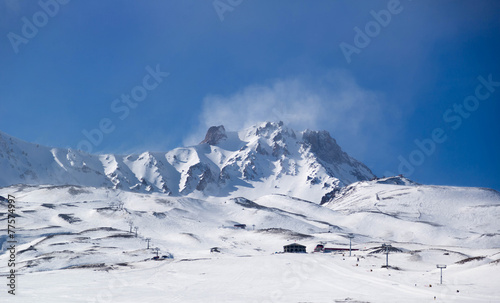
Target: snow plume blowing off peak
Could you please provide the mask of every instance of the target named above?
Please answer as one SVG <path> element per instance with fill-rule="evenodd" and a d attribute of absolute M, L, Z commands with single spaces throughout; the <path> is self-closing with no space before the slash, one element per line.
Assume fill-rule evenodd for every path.
<path fill-rule="evenodd" d="M 4 178 L 0 179 L 0 186 L 7 186 L 20 183 L 34 185 L 44 184 L 59 185 L 75 185 L 113 188 L 139 192 L 161 192 L 176 196 L 184 196 L 192 194 L 202 194 L 208 196 L 245 196 L 250 198 L 265 194 L 284 194 L 310 200 L 319 203 L 349 183 L 375 178 L 370 169 L 344 152 L 328 132 L 306 130 L 301 132 L 290 129 L 282 122 L 263 122 L 239 131 L 227 131 L 223 125 L 210 127 L 202 141 L 198 145 L 177 148 L 167 152 L 145 152 L 141 154 L 119 155 L 112 154 L 92 155 L 69 149 L 42 147 L 5 136 L 0 136 L 0 155 L 5 155 L 1 165 Z"/>
<path fill-rule="evenodd" d="M 223 124 L 226 130 L 241 130 L 252 126 L 264 121 L 282 121 L 289 127 L 296 129 L 321 129 L 336 130 L 336 139 L 343 143 L 348 150 L 355 150 L 358 155 L 371 155 L 372 151 L 368 147 L 382 136 L 389 136 L 391 127 L 386 122 L 395 117 L 388 117 L 389 111 L 384 110 L 386 106 L 386 100 L 382 93 L 364 88 L 358 84 L 355 78 L 347 70 L 331 70 L 318 75 L 297 75 L 292 77 L 273 79 L 260 83 L 251 84 L 223 94 L 212 93 L 205 96 L 198 118 L 198 123 L 185 138 L 183 143 L 187 146 L 199 143 L 209 127 Z"/>

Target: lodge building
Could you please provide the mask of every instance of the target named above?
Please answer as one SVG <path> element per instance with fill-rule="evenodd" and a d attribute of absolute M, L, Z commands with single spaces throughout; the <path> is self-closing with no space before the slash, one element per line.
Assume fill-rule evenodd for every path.
<path fill-rule="evenodd" d="M 284 246 L 284 252 L 287 253 L 306 253 L 306 246 L 295 243 L 287 245 Z"/>

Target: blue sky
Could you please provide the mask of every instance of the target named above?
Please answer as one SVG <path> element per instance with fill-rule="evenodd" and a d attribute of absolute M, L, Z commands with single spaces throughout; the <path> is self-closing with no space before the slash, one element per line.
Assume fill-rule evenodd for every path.
<path fill-rule="evenodd" d="M 125 153 L 149 150 L 162 151 L 199 142 L 208 126 L 223 123 L 227 129 L 236 130 L 262 120 L 282 120 L 299 131 L 306 128 L 328 130 L 348 153 L 365 163 L 378 175 L 404 173 L 419 183 L 488 187 L 500 190 L 500 145 L 499 141 L 500 83 L 500 1 L 411 1 L 407 0 L 365 1 L 222 0 L 210 1 L 76 1 L 50 0 L 32 1 L 0 0 L 0 130 L 23 140 L 52 146 L 88 149 L 95 153 L 104 152 Z M 130 98 L 127 104 L 121 95 L 134 95 L 140 102 Z M 85 131 L 96 136 L 93 143 L 83 135 Z M 103 137 L 95 135 L 100 126 Z"/>

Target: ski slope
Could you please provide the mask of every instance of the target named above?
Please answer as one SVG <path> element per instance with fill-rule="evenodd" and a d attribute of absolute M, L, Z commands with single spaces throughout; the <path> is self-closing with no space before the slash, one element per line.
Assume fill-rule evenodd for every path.
<path fill-rule="evenodd" d="M 263 196 L 252 200 L 241 197 L 173 197 L 163 193 L 138 193 L 107 188 L 68 186 L 33 186 L 17 185 L 0 189 L 0 196 L 16 196 L 18 240 L 16 269 L 19 273 L 15 302 L 65 302 L 421 302 L 430 301 L 445 302 L 500 302 L 499 280 L 500 244 L 497 236 L 500 199 L 497 192 L 485 189 L 425 186 L 405 182 L 401 179 L 382 179 L 357 183 L 345 188 L 333 201 L 323 205 L 285 195 L 262 192 Z M 354 233 L 352 257 L 347 252 L 329 253 L 311 253 L 319 242 L 328 247 L 349 248 L 348 233 Z M 0 274 L 7 273 L 6 234 L 3 228 L 1 235 Z M 283 246 L 295 242 L 306 246 L 308 254 L 282 254 Z M 389 254 L 389 268 L 385 268 L 385 254 L 374 253 L 385 242 L 403 251 Z M 443 285 L 439 285 L 439 271 L 435 264 L 445 264 Z M 0 224 L 5 225 L 6 203 L 0 203 Z M 172 255 L 174 259 L 152 260 L 156 247 L 160 256 Z M 246 224 L 246 229 L 235 228 L 234 224 Z M 211 247 L 218 247 L 220 253 L 210 252 Z"/>
<path fill-rule="evenodd" d="M 350 258 L 339 255 L 317 254 L 298 255 L 290 254 L 278 254 L 276 255 L 242 256 L 222 256 L 193 260 L 182 259 L 169 262 L 145 262 L 134 264 L 134 268 L 94 271 L 86 269 L 62 270 L 30 274 L 22 277 L 23 289 L 16 298 L 16 302 L 29 302 L 36 297 L 38 302 L 432 302 L 499 302 L 498 281 L 500 277 L 497 265 L 482 265 L 467 270 L 458 266 L 444 270 L 443 285 L 439 285 L 439 273 L 434 264 L 422 264 L 420 270 L 408 270 L 403 268 L 413 265 L 406 255 L 390 256 L 391 260 L 404 270 L 385 270 L 378 267 L 384 257 L 365 257 L 361 254 Z M 357 263 L 357 256 L 362 257 Z"/>

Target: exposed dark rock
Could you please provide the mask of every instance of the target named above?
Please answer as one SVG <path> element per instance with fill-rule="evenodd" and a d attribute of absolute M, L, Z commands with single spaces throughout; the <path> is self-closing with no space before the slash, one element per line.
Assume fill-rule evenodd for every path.
<path fill-rule="evenodd" d="M 76 186 L 73 186 L 68 189 L 68 193 L 72 195 L 76 195 L 83 194 L 91 193 L 90 191 L 83 189 L 80 188 Z"/>
<path fill-rule="evenodd" d="M 187 179 L 185 184 L 185 188 L 181 192 L 181 194 L 187 194 L 191 192 L 195 189 L 201 191 L 203 191 L 209 184 L 214 183 L 216 179 L 210 169 L 208 165 L 200 162 L 194 165 L 190 166 L 187 172 Z"/>
<path fill-rule="evenodd" d="M 74 216 L 74 214 L 59 214 L 58 216 L 63 219 L 69 223 L 75 223 L 83 221 L 77 217 Z"/>
<path fill-rule="evenodd" d="M 328 163 L 337 163 L 335 164 L 348 163 L 349 161 L 349 156 L 344 152 L 342 150 L 335 140 L 330 135 L 327 131 L 312 131 L 308 130 L 303 133 L 303 139 L 304 143 L 310 146 L 310 151 L 316 155 L 320 159 Z"/>
<path fill-rule="evenodd" d="M 256 151 L 256 152 L 262 155 L 268 155 L 268 153 L 265 148 L 264 148 L 260 142 L 257 144 Z"/>
<path fill-rule="evenodd" d="M 358 181 L 366 181 L 375 176 L 368 167 L 352 158 L 348 154 L 344 152 L 334 139 L 330 135 L 327 131 L 316 131 L 306 130 L 303 134 L 303 145 L 310 148 L 310 152 L 314 154 L 321 162 L 335 166 L 339 166 L 341 164 L 346 164 L 352 167 L 350 174 L 356 177 Z M 325 168 L 329 175 L 335 175 L 335 172 L 331 171 L 327 164 Z M 371 176 L 366 175 L 367 171 Z"/>
<path fill-rule="evenodd" d="M 464 264 L 468 262 L 475 261 L 480 261 L 484 259 L 486 257 L 484 256 L 477 256 L 475 257 L 471 257 L 455 262 L 457 264 Z"/>
<path fill-rule="evenodd" d="M 327 193 L 322 197 L 321 202 L 320 204 L 322 205 L 328 202 L 333 200 L 335 198 L 336 194 L 340 192 L 340 189 L 338 188 L 333 188 L 335 189 Z"/>
<path fill-rule="evenodd" d="M 203 191 L 209 184 L 214 182 L 215 180 L 215 178 L 212 173 L 208 167 L 207 168 L 202 174 L 200 178 L 200 180 L 196 188 L 199 191 Z"/>
<path fill-rule="evenodd" d="M 163 212 L 153 212 L 153 214 L 156 218 L 161 219 L 162 219 L 166 218 L 166 214 Z"/>
<path fill-rule="evenodd" d="M 239 197 L 232 199 L 235 203 L 248 208 L 263 209 L 267 209 L 267 207 L 260 205 L 252 201 L 242 197 Z"/>
<path fill-rule="evenodd" d="M 296 232 L 288 229 L 278 228 L 268 228 L 266 229 L 259 229 L 258 231 L 259 233 L 276 234 L 281 234 L 288 237 L 289 239 L 296 240 L 311 238 L 313 238 L 313 236 Z"/>
<path fill-rule="evenodd" d="M 223 125 L 219 125 L 221 126 L 213 126 L 209 128 L 207 132 L 204 140 L 199 143 L 202 144 L 206 143 L 210 145 L 216 145 L 222 140 L 227 138 L 227 136 L 225 132 L 225 129 Z"/>

